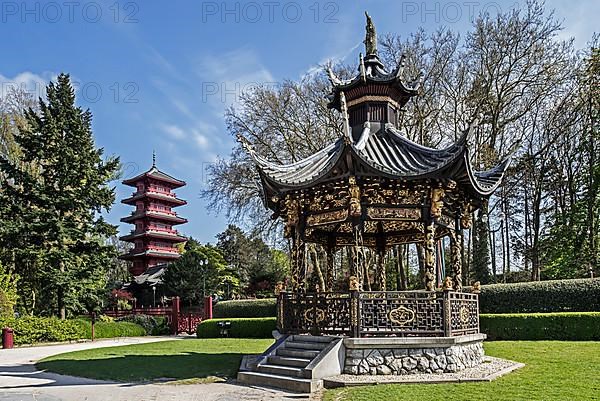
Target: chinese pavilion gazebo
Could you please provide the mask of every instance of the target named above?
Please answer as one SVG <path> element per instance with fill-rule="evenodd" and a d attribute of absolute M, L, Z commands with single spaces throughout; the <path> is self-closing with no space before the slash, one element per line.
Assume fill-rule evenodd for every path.
<path fill-rule="evenodd" d="M 360 56 L 359 73 L 352 80 L 341 80 L 328 70 L 332 87 L 328 105 L 342 114 L 344 124 L 342 137 L 313 155 L 292 164 L 282 165 L 273 163 L 260 156 L 245 138 L 237 137 L 256 163 L 262 186 L 264 204 L 285 224 L 285 236 L 291 243 L 291 282 L 287 289 L 278 288 L 278 330 L 285 335 L 340 335 L 345 337 L 346 354 L 344 371 L 353 374 L 402 374 L 420 371 L 451 372 L 480 363 L 483 355 L 481 344 L 485 336 L 479 333 L 478 294 L 462 292 L 463 229 L 470 227 L 470 214 L 481 207 L 499 185 L 509 164 L 508 158 L 489 171 L 476 171 L 471 164 L 466 132 L 452 145 L 443 149 L 428 148 L 406 138 L 400 125 L 403 108 L 410 99 L 418 94 L 418 84 L 407 83 L 403 76 L 404 59 L 390 72 L 378 57 L 375 29 L 367 14 L 366 55 Z M 418 243 L 424 247 L 424 291 L 386 291 L 385 255 L 392 245 Z M 452 363 L 434 363 L 421 370 L 415 361 L 414 370 L 393 362 L 396 349 L 414 348 L 410 355 L 425 354 L 427 350 L 453 348 L 458 360 Z M 321 244 L 327 252 L 324 288 L 307 288 L 307 243 Z M 442 291 L 435 291 L 435 242 L 449 236 L 451 253 L 451 275 L 445 278 Z M 351 257 L 349 292 L 333 292 L 334 253 L 342 248 L 349 248 Z M 375 291 L 363 291 L 366 275 L 364 251 L 367 247 L 376 253 Z M 367 359 L 375 350 L 383 357 Z M 431 361 L 441 354 L 434 352 Z M 391 361 L 382 355 L 392 355 Z"/>

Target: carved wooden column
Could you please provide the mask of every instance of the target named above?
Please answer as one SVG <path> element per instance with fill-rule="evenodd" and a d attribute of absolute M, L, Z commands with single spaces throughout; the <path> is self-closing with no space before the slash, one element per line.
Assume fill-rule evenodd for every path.
<path fill-rule="evenodd" d="M 425 256 L 425 275 L 424 279 L 425 283 L 425 289 L 428 291 L 434 291 L 435 287 L 435 281 L 436 257 L 435 253 L 436 249 L 435 244 L 435 228 L 434 219 L 441 217 L 444 204 L 443 199 L 445 195 L 444 189 L 440 188 L 432 188 L 430 196 L 429 213 L 427 213 L 427 217 L 425 220 L 425 242 L 424 246 Z"/>
<path fill-rule="evenodd" d="M 381 291 L 386 291 L 386 272 L 385 259 L 386 253 L 385 248 L 378 248 L 377 253 L 377 272 L 376 277 L 378 289 Z"/>
<path fill-rule="evenodd" d="M 364 257 L 362 249 L 363 243 L 363 232 L 361 198 L 361 192 L 354 176 L 350 176 L 349 179 L 349 196 L 348 204 L 349 214 L 352 219 L 352 225 L 354 244 L 352 248 L 352 261 L 351 274 L 358 279 L 358 291 L 362 290 L 362 288 L 364 277 Z"/>
<path fill-rule="evenodd" d="M 425 256 L 424 260 L 425 268 L 424 281 L 426 291 L 434 291 L 435 287 L 435 242 L 434 238 L 435 234 L 435 226 L 432 220 L 426 223 L 425 228 L 425 239 L 424 248 Z"/>
<path fill-rule="evenodd" d="M 451 252 L 451 263 L 453 274 L 452 278 L 453 282 L 453 286 L 455 290 L 460 292 L 462 289 L 462 259 L 463 237 L 462 230 L 450 230 Z"/>
<path fill-rule="evenodd" d="M 334 277 L 334 269 L 335 251 L 335 247 L 329 244 L 326 249 L 326 286 L 325 291 L 333 291 Z"/>

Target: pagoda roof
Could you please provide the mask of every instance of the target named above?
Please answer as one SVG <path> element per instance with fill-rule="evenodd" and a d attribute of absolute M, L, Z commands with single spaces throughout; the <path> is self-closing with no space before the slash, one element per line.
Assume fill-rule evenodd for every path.
<path fill-rule="evenodd" d="M 136 201 L 147 198 L 150 198 L 160 200 L 170 204 L 180 206 L 185 205 L 188 203 L 184 200 L 176 197 L 163 194 L 156 192 L 146 191 L 141 193 L 136 193 L 132 196 L 121 201 L 122 203 L 127 204 L 135 205 Z"/>
<path fill-rule="evenodd" d="M 130 234 L 122 236 L 119 239 L 123 241 L 132 241 L 138 238 L 146 237 L 157 238 L 161 239 L 168 240 L 174 243 L 184 242 L 187 241 L 187 238 L 178 234 L 174 233 L 159 231 L 149 229 L 151 230 L 146 230 L 142 232 L 136 233 L 133 232 Z"/>
<path fill-rule="evenodd" d="M 135 187 L 138 182 L 145 179 L 145 178 L 149 178 L 167 183 L 173 188 L 181 187 L 186 185 L 186 182 L 175 178 L 161 171 L 154 165 L 149 169 L 149 170 L 132 178 L 121 181 L 125 185 L 131 186 Z"/>
<path fill-rule="evenodd" d="M 498 187 L 510 161 L 510 156 L 489 171 L 477 171 L 471 166 L 467 141 L 468 130 L 457 142 L 443 149 L 429 148 L 416 143 L 403 136 L 392 124 L 386 124 L 377 131 L 372 130 L 371 125 L 377 128 L 377 124 L 366 123 L 363 132 L 355 142 L 349 134 L 310 156 L 295 163 L 282 165 L 270 162 L 258 154 L 245 142 L 245 146 L 255 161 L 264 184 L 265 195 L 312 187 L 316 184 L 346 175 L 363 176 L 380 176 L 408 181 L 422 179 L 444 179 L 453 180 L 468 187 L 476 197 L 488 196 Z"/>
<path fill-rule="evenodd" d="M 163 252 L 158 250 L 148 249 L 140 251 L 127 253 L 119 256 L 119 259 L 127 260 L 134 259 L 142 257 L 149 257 L 161 259 L 177 259 L 181 256 L 179 253 L 171 252 Z"/>
<path fill-rule="evenodd" d="M 173 214 L 162 213 L 158 211 L 153 211 L 147 210 L 140 212 L 135 212 L 129 216 L 120 219 L 121 222 L 129 223 L 139 219 L 146 218 L 158 220 L 168 221 L 172 224 L 182 224 L 187 222 L 187 219 L 178 216 Z"/>

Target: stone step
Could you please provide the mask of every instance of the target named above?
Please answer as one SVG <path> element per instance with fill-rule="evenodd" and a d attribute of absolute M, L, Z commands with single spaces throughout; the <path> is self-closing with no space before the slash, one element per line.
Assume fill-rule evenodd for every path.
<path fill-rule="evenodd" d="M 284 343 L 284 347 L 287 348 L 301 349 L 310 350 L 316 350 L 320 351 L 327 347 L 330 343 L 316 342 L 310 342 L 290 341 L 289 340 Z"/>
<path fill-rule="evenodd" d="M 335 338 L 323 336 L 301 335 L 293 335 L 289 341 L 297 342 L 308 342 L 327 343 L 327 344 L 331 342 Z"/>
<path fill-rule="evenodd" d="M 295 377 L 302 377 L 303 375 L 302 368 L 279 365 L 265 364 L 261 364 L 257 366 L 256 371 L 263 373 L 267 373 L 275 375 Z"/>
<path fill-rule="evenodd" d="M 269 364 L 297 367 L 303 368 L 307 366 L 311 362 L 311 358 L 299 358 L 285 357 L 274 355 L 269 356 L 267 360 Z"/>
<path fill-rule="evenodd" d="M 238 373 L 238 381 L 242 383 L 254 385 L 272 387 L 300 393 L 310 393 L 319 389 L 322 387 L 322 381 L 285 376 L 271 374 L 258 372 L 250 372 L 247 371 Z"/>
<path fill-rule="evenodd" d="M 290 349 L 285 347 L 281 347 L 276 350 L 276 355 L 279 356 L 297 358 L 310 359 L 310 360 L 314 359 L 318 354 L 319 356 L 320 351 L 316 350 L 294 349 Z"/>

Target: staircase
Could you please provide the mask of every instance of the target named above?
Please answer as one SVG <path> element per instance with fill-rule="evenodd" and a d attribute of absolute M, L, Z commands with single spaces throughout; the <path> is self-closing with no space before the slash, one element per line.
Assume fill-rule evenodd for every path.
<path fill-rule="evenodd" d="M 293 335 L 286 338 L 265 352 L 254 365 L 247 366 L 247 370 L 241 370 L 238 374 L 238 381 L 247 384 L 279 388 L 294 392 L 309 393 L 319 389 L 322 385 L 322 378 L 341 373 L 341 367 L 338 356 L 342 345 L 342 339 L 337 337 L 298 335 Z"/>

